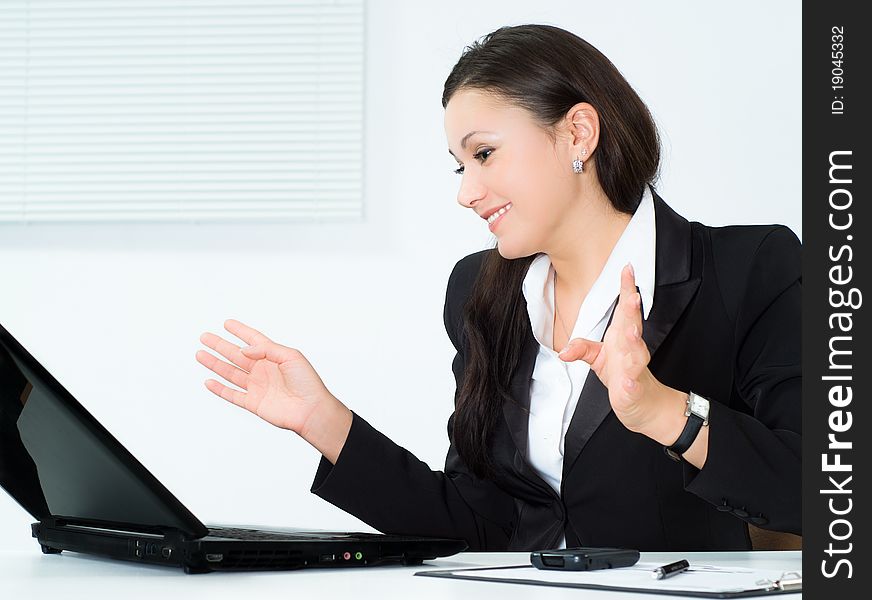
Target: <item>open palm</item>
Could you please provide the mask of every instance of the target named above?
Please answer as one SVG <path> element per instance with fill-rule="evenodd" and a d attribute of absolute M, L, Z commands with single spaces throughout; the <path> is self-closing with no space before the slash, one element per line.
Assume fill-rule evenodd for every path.
<path fill-rule="evenodd" d="M 243 348 L 209 332 L 202 334 L 200 338 L 201 342 L 228 360 L 228 363 L 201 349 L 195 354 L 198 361 L 228 382 L 238 387 L 241 391 L 210 378 L 204 383 L 211 392 L 253 413 L 274 425 L 301 434 L 307 421 L 320 402 L 332 396 L 315 370 L 303 354 L 298 350 L 277 344 L 258 331 L 236 320 L 230 319 L 224 322 L 225 329 L 247 343 L 249 347 Z"/>

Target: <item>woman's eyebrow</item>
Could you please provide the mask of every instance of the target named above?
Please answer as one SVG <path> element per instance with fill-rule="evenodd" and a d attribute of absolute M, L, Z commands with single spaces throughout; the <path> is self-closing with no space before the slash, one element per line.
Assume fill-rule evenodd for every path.
<path fill-rule="evenodd" d="M 475 130 L 468 133 L 462 138 L 461 143 L 461 147 L 465 150 L 468 139 L 475 134 L 480 133 L 484 133 L 491 134 L 494 132 L 478 130 Z M 448 151 L 453 157 L 457 158 L 449 147 Z"/>

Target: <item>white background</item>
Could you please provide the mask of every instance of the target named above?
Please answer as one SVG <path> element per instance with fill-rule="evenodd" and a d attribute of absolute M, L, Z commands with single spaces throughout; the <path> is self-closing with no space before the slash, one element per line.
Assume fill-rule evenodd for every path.
<path fill-rule="evenodd" d="M 585 38 L 612 60 L 652 110 L 664 140 L 661 197 L 686 218 L 712 225 L 784 223 L 801 237 L 801 14 L 799 2 L 734 1 L 729 3 L 614 1 L 608 3 L 516 0 L 413 2 L 378 0 L 367 4 L 365 123 L 365 223 L 330 225 L 257 224 L 235 225 L 20 225 L 0 227 L 0 321 L 201 520 L 369 531 L 370 527 L 308 492 L 321 454 L 294 434 L 272 426 L 211 394 L 202 384 L 211 373 L 194 360 L 202 331 L 223 332 L 222 322 L 230 316 L 254 326 L 281 343 L 299 348 L 315 366 L 331 392 L 380 430 L 438 470 L 447 451 L 446 422 L 453 408 L 452 347 L 441 322 L 446 281 L 457 259 L 491 245 L 492 237 L 481 219 L 455 202 L 460 179 L 446 150 L 441 97 L 444 81 L 465 46 L 500 26 L 535 22 L 561 26 Z M 32 518 L 6 494 L 0 494 L 0 548 L 37 548 L 28 528 Z M 342 156 L 336 156 L 328 168 L 343 169 Z"/>

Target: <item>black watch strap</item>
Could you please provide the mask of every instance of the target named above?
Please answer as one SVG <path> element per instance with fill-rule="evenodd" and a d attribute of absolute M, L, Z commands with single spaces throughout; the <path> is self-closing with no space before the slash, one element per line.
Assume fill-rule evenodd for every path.
<path fill-rule="evenodd" d="M 702 418 L 695 414 L 691 413 L 687 418 L 687 422 L 677 440 L 669 447 L 664 446 L 664 450 L 669 457 L 676 461 L 680 461 L 682 454 L 688 450 L 695 440 L 699 433 L 704 422 Z"/>

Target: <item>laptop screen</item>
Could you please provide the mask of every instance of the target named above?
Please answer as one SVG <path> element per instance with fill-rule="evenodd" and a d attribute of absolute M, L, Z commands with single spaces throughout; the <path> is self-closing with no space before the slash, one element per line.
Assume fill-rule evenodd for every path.
<path fill-rule="evenodd" d="M 174 528 L 195 537 L 206 535 L 208 529 L 195 517 L 65 390 L 0 324 L 0 485 L 23 507 L 37 519 L 53 516 L 89 523 L 106 523 L 147 528 Z"/>

